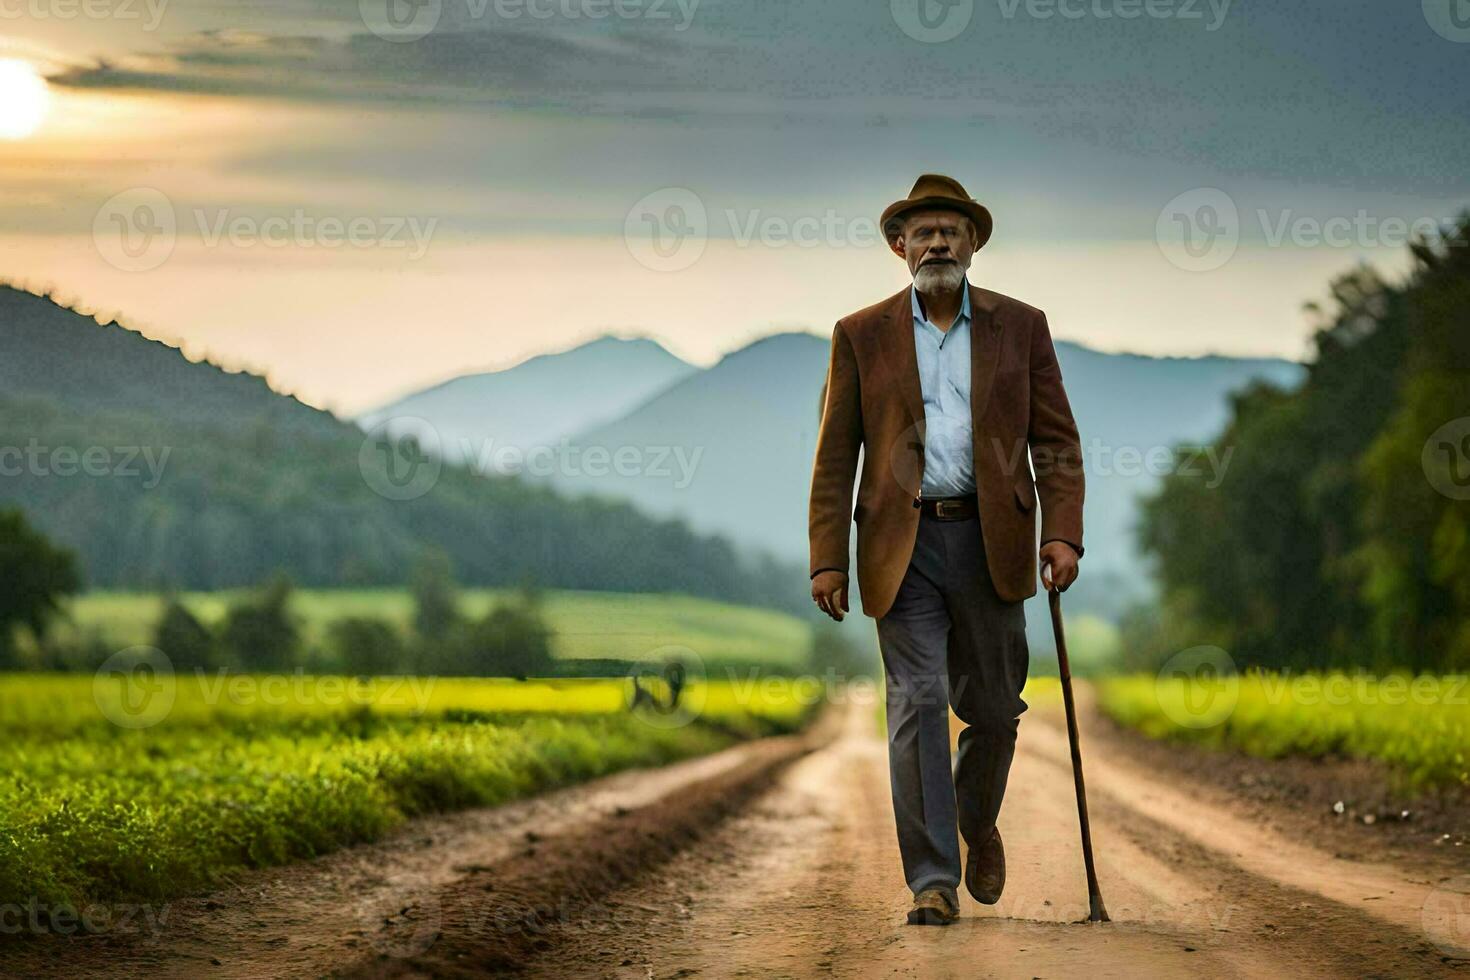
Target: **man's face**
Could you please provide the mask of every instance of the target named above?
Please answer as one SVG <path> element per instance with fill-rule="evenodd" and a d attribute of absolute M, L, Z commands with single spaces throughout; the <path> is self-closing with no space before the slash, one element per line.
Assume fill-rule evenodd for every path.
<path fill-rule="evenodd" d="M 893 245 L 894 250 L 906 260 L 917 288 L 922 293 L 951 291 L 958 288 L 971 264 L 977 243 L 972 222 L 965 216 L 951 210 L 915 211 L 905 217 L 903 228 Z"/>

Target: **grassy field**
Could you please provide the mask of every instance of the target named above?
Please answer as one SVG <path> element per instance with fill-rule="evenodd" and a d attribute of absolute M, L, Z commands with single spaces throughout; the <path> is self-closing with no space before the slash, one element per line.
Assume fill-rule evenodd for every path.
<path fill-rule="evenodd" d="M 1250 673 L 1206 678 L 1137 676 L 1104 679 L 1096 683 L 1101 708 L 1116 720 L 1151 737 L 1236 749 L 1265 758 L 1292 755 L 1373 759 L 1386 764 L 1408 788 L 1470 787 L 1470 679 L 1463 676 L 1429 677 L 1390 676 L 1380 678 L 1343 674 L 1286 675 Z"/>
<path fill-rule="evenodd" d="M 549 591 L 543 595 L 544 613 L 555 634 L 554 651 L 559 658 L 605 658 L 641 661 L 660 648 L 676 645 L 694 651 L 708 666 L 760 664 L 789 669 L 801 668 L 809 645 L 809 625 L 785 613 L 682 596 Z M 79 597 L 69 604 L 70 621 L 57 630 L 63 638 L 94 630 L 114 649 L 149 643 L 163 601 L 157 595 L 97 592 Z M 407 631 L 414 609 L 410 593 L 401 589 L 366 590 L 298 590 L 292 606 L 301 619 L 306 644 L 320 643 L 331 620 L 351 616 L 383 617 Z M 184 594 L 181 599 L 206 623 L 218 623 L 235 594 L 225 592 Z M 465 590 L 462 595 L 464 613 L 481 617 L 503 593 L 490 590 Z"/>
<path fill-rule="evenodd" d="M 185 675 L 170 678 L 0 674 L 0 904 L 38 902 L 45 908 L 119 899 L 160 900 L 205 886 L 230 870 L 284 863 L 378 837 L 415 815 L 502 802 L 633 766 L 657 765 L 720 748 L 744 737 L 796 729 L 820 698 L 819 692 L 713 683 L 690 686 L 682 713 L 627 710 L 628 685 L 617 681 L 527 681 L 413 678 L 269 677 L 238 675 L 219 685 L 216 678 Z"/>

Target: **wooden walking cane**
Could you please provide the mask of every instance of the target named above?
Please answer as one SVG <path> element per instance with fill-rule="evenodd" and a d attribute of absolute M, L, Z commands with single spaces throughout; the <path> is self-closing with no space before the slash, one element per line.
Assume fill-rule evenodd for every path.
<path fill-rule="evenodd" d="M 1094 863 L 1079 742 L 1079 734 L 1061 611 L 1060 592 L 1052 586 L 1049 590 L 1049 603 L 1056 644 L 1061 685 L 1063 694 L 1080 824 L 1082 844 L 1089 894 L 1090 912 L 1085 922 L 1110 922 L 1101 896 Z"/>

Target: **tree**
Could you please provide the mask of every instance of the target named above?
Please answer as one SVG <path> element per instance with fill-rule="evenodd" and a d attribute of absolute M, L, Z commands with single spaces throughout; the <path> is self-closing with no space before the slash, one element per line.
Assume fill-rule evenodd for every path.
<path fill-rule="evenodd" d="M 1457 243 L 1445 248 L 1416 247 L 1416 268 L 1399 305 L 1399 328 L 1406 338 L 1406 351 L 1392 414 L 1365 453 L 1356 471 L 1361 485 L 1363 542 L 1349 562 L 1362 584 L 1362 594 L 1371 611 L 1373 635 L 1379 658 L 1419 670 L 1464 670 L 1470 666 L 1470 476 L 1470 296 L 1470 219 L 1467 215 Z"/>
<path fill-rule="evenodd" d="M 199 669 L 206 670 L 218 666 L 218 647 L 213 633 L 185 606 L 174 596 L 170 596 L 155 627 L 153 645 L 167 656 L 176 671 Z"/>
<path fill-rule="evenodd" d="M 480 676 L 505 676 L 523 678 L 549 675 L 554 669 L 554 660 L 551 650 L 551 632 L 533 595 L 523 591 L 514 600 L 498 604 L 483 618 L 468 629 L 460 665 L 465 672 Z"/>
<path fill-rule="evenodd" d="M 453 577 L 452 564 L 447 554 L 440 549 L 430 549 L 420 556 L 415 568 L 412 583 L 412 592 L 415 604 L 414 631 L 424 640 L 434 643 L 443 642 L 451 636 L 461 620 L 457 587 Z"/>
<path fill-rule="evenodd" d="M 76 593 L 81 587 L 81 577 L 73 554 L 58 548 L 28 524 L 18 510 L 0 511 L 0 568 L 4 569 L 3 582 L 0 586 L 0 666 L 16 667 L 14 644 L 16 627 L 25 626 L 39 643 L 44 639 L 50 623 L 59 612 L 62 598 Z"/>
<path fill-rule="evenodd" d="M 410 669 L 409 660 L 404 643 L 398 631 L 388 621 L 369 617 L 349 617 L 333 621 L 328 630 L 328 645 L 335 658 L 335 666 L 342 671 L 364 675 L 406 674 Z"/>
<path fill-rule="evenodd" d="M 291 581 L 283 575 L 278 575 L 262 589 L 237 601 L 227 612 L 221 636 L 222 646 L 236 667 L 247 669 L 272 670 L 288 670 L 296 666 L 300 647 L 300 633 L 289 606 L 293 591 Z"/>

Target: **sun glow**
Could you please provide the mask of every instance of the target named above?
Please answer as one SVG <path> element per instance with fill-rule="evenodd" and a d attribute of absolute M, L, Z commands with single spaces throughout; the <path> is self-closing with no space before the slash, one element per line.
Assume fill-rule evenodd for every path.
<path fill-rule="evenodd" d="M 26 138 L 36 131 L 44 120 L 49 107 L 49 91 L 45 81 L 28 62 L 11 58 L 0 58 L 0 139 L 18 140 Z"/>

